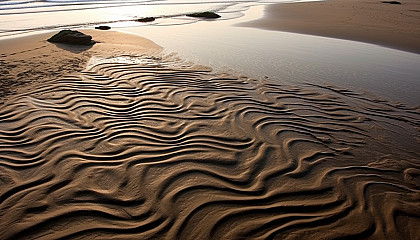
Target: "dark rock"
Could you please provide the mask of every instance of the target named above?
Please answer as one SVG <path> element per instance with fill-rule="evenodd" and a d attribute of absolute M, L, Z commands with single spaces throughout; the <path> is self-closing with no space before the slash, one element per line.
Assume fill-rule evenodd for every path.
<path fill-rule="evenodd" d="M 49 39 L 47 40 L 48 42 L 59 43 L 64 43 L 78 45 L 91 45 L 95 44 L 95 41 L 93 41 L 91 36 L 89 35 L 84 34 L 78 31 L 68 30 L 63 30 L 53 36 Z"/>
<path fill-rule="evenodd" d="M 203 13 L 199 13 L 187 14 L 187 16 L 192 17 L 202 18 L 206 18 L 213 19 L 220 18 L 221 16 L 213 12 L 201 12 Z"/>
<path fill-rule="evenodd" d="M 153 17 L 144 17 L 146 18 L 142 18 L 135 20 L 138 22 L 150 22 L 155 21 L 155 18 Z"/>
<path fill-rule="evenodd" d="M 109 30 L 112 28 L 108 26 L 98 26 L 96 27 L 95 28 L 95 29 L 102 30 Z"/>
<path fill-rule="evenodd" d="M 401 2 L 395 1 L 382 1 L 382 3 L 391 4 L 401 4 Z"/>

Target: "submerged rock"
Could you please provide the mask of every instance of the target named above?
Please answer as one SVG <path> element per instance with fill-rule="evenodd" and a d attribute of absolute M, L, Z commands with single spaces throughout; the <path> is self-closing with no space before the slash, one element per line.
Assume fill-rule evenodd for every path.
<path fill-rule="evenodd" d="M 112 28 L 108 26 L 98 26 L 96 27 L 95 28 L 95 29 L 102 30 L 109 30 Z"/>
<path fill-rule="evenodd" d="M 150 22 L 155 21 L 155 18 L 153 17 L 144 17 L 146 18 L 142 18 L 135 20 L 138 22 Z"/>
<path fill-rule="evenodd" d="M 393 4 L 401 4 L 401 2 L 395 1 L 382 1 L 382 3 Z"/>
<path fill-rule="evenodd" d="M 96 42 L 92 40 L 92 36 L 88 35 L 85 34 L 78 31 L 68 30 L 62 30 L 47 40 L 48 42 L 59 43 L 64 43 L 78 45 L 92 45 Z"/>
<path fill-rule="evenodd" d="M 216 18 L 220 18 L 221 16 L 213 12 L 203 12 L 199 13 L 187 14 L 186 16 L 192 17 L 205 18 L 215 19 Z"/>

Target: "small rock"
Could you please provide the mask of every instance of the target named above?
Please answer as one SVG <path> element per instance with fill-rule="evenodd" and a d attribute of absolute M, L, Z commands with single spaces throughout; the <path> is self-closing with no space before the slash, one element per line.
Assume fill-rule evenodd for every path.
<path fill-rule="evenodd" d="M 401 4 L 401 2 L 395 1 L 382 1 L 382 3 L 393 4 Z"/>
<path fill-rule="evenodd" d="M 84 34 L 78 31 L 68 30 L 62 30 L 47 40 L 48 42 L 59 43 L 64 43 L 78 45 L 91 45 L 95 44 L 95 41 L 93 41 L 91 36 L 89 35 Z"/>
<path fill-rule="evenodd" d="M 213 19 L 220 18 L 221 16 L 213 12 L 203 12 L 199 13 L 188 14 L 185 16 L 191 17 L 206 18 Z"/>
<path fill-rule="evenodd" d="M 135 20 L 138 22 L 150 22 L 155 21 L 155 18 L 153 17 L 144 17 L 146 18 L 142 18 Z"/>
<path fill-rule="evenodd" d="M 95 28 L 95 29 L 102 30 L 109 30 L 112 28 L 108 26 L 98 26 L 96 27 Z"/>

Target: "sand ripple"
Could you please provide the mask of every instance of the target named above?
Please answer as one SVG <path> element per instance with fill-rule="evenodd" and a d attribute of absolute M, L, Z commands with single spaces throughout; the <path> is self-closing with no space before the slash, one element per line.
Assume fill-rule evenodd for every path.
<path fill-rule="evenodd" d="M 257 80 L 214 73 L 206 68 L 166 64 L 157 59 L 141 64 L 106 62 L 98 64 L 79 75 L 64 77 L 22 95 L 16 96 L 0 107 L 0 235 L 0 239 L 287 239 L 416 239 L 420 234 L 420 205 L 419 110 L 392 103 L 345 89 L 327 85 L 283 86 L 268 80 Z"/>

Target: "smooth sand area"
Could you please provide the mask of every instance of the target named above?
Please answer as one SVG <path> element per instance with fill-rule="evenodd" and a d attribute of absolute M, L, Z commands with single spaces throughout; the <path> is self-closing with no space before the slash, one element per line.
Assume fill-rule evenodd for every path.
<path fill-rule="evenodd" d="M 271 5 L 266 8 L 265 18 L 258 20 L 240 24 L 240 26 L 255 27 L 267 29 L 330 37 L 351 40 L 366 42 L 411 52 L 420 53 L 420 1 L 416 0 L 402 0 L 400 5 L 383 3 L 379 0 L 330 0 L 328 1 Z"/>
<path fill-rule="evenodd" d="M 47 43 L 44 36 L 12 41 L 2 54 L 2 62 L 11 81 L 33 81 L 0 105 L 0 240 L 103 239 L 239 239 L 417 239 L 420 233 L 420 190 L 419 141 L 420 109 L 371 98 L 364 93 L 326 84 L 285 85 L 266 78 L 255 79 L 212 71 L 209 67 L 195 66 L 171 56 L 160 56 L 160 47 L 145 39 L 118 33 L 85 31 L 101 43 L 85 49 Z"/>

